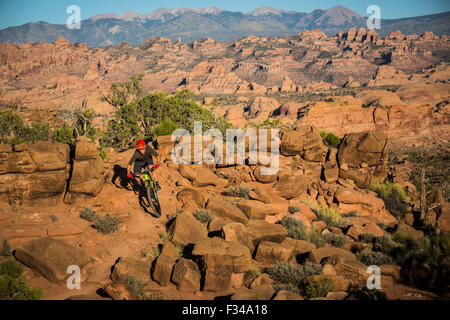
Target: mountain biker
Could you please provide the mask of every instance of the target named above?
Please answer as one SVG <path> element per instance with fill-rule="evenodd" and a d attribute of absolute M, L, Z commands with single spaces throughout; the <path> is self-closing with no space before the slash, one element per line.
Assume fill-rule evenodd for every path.
<path fill-rule="evenodd" d="M 127 169 L 128 177 L 132 179 L 132 175 L 133 163 L 134 165 L 134 175 L 141 185 L 144 181 L 140 177 L 145 169 L 149 169 L 149 174 L 156 183 L 158 191 L 160 188 L 159 183 L 154 178 L 150 170 L 153 165 L 157 168 L 159 167 L 160 159 L 158 154 L 150 145 L 145 143 L 143 140 L 139 140 L 136 145 L 136 150 L 133 155 L 128 164 Z M 154 164 L 153 157 L 157 160 L 155 166 Z"/>

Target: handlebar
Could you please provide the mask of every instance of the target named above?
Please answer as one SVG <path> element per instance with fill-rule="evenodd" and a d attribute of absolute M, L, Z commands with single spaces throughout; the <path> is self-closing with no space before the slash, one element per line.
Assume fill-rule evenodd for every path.
<path fill-rule="evenodd" d="M 159 164 L 155 164 L 150 170 L 152 172 L 159 168 L 160 166 Z M 131 173 L 126 176 L 130 179 L 134 179 L 135 177 L 135 175 Z"/>

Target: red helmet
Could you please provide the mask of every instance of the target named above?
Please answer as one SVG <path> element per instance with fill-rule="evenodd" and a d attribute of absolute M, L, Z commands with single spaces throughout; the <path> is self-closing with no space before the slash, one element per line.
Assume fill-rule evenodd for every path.
<path fill-rule="evenodd" d="M 139 140 L 136 145 L 136 149 L 139 150 L 141 150 L 145 148 L 145 144 L 146 145 L 144 140 Z"/>

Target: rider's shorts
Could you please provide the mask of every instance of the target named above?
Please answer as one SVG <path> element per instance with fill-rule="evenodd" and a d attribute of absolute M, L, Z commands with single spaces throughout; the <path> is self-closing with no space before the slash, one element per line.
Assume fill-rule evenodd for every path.
<path fill-rule="evenodd" d="M 134 174 L 137 175 L 142 173 L 142 169 L 145 167 L 149 166 L 153 166 L 154 163 L 153 162 L 152 158 L 149 159 L 145 161 L 135 161 L 134 168 Z"/>

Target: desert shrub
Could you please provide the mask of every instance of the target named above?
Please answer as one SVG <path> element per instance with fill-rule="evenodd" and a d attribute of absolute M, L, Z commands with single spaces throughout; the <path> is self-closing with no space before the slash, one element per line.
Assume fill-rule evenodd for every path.
<path fill-rule="evenodd" d="M 116 232 L 120 223 L 120 220 L 115 217 L 108 214 L 106 214 L 106 215 L 96 220 L 94 227 L 104 234 L 110 234 Z"/>
<path fill-rule="evenodd" d="M 347 223 L 346 221 L 336 210 L 325 205 L 318 205 L 315 210 L 317 215 L 317 219 L 323 221 L 327 224 L 328 227 L 336 227 L 340 228 L 345 227 Z"/>
<path fill-rule="evenodd" d="M 127 274 L 126 274 L 123 279 L 124 284 L 127 289 L 128 290 L 136 295 L 143 300 L 145 297 L 144 283 L 140 280 L 131 275 Z"/>
<path fill-rule="evenodd" d="M 393 240 L 388 236 L 384 235 L 379 237 L 374 237 L 372 243 L 373 241 L 373 248 L 375 251 L 379 251 L 385 253 L 385 254 L 389 254 L 395 246 L 395 244 Z"/>
<path fill-rule="evenodd" d="M 288 209 L 291 214 L 293 214 L 297 212 L 301 212 L 301 209 L 297 206 L 289 206 L 289 208 Z"/>
<path fill-rule="evenodd" d="M 310 232 L 308 232 L 306 226 L 304 226 L 303 222 L 296 219 L 292 217 L 286 217 L 282 219 L 281 224 L 283 227 L 287 229 L 288 233 L 288 237 L 298 240 L 302 240 L 310 242 L 316 245 L 317 248 L 323 246 L 324 241 L 320 234 L 313 230 Z"/>
<path fill-rule="evenodd" d="M 247 199 L 249 199 L 249 194 L 251 190 L 249 187 L 244 186 L 240 185 L 240 186 L 233 188 L 229 188 L 225 191 L 225 195 L 237 197 Z"/>
<path fill-rule="evenodd" d="M 406 193 L 400 185 L 393 183 L 384 183 L 377 179 L 373 179 L 369 187 L 370 190 L 376 192 L 379 197 L 384 201 L 387 210 L 388 210 L 396 217 L 402 219 L 409 210 L 409 204 L 410 200 Z"/>
<path fill-rule="evenodd" d="M 345 214 L 342 214 L 343 217 L 358 217 L 360 216 L 358 211 L 354 210 L 351 211 Z"/>
<path fill-rule="evenodd" d="M 153 293 L 149 295 L 147 299 L 149 300 L 162 301 L 167 300 L 167 298 L 164 294 L 160 292 L 155 292 L 157 293 Z"/>
<path fill-rule="evenodd" d="M 359 235 L 359 241 L 367 243 L 372 243 L 374 238 L 376 237 L 375 235 L 368 233 L 364 234 Z"/>
<path fill-rule="evenodd" d="M 23 272 L 23 268 L 21 264 L 14 259 L 10 258 L 0 264 L 0 300 L 41 300 L 43 295 L 42 289 L 38 288 L 30 288 L 26 282 L 26 280 L 21 276 Z"/>
<path fill-rule="evenodd" d="M 8 240 L 6 239 L 4 239 L 2 245 L 2 251 L 0 255 L 3 256 L 11 256 L 12 253 L 10 245 Z"/>
<path fill-rule="evenodd" d="M 178 127 L 176 124 L 169 119 L 167 119 L 167 118 L 163 120 L 160 125 L 155 128 L 153 132 L 153 137 L 164 136 L 172 135 L 172 134 Z"/>
<path fill-rule="evenodd" d="M 256 268 L 254 268 L 249 271 L 248 272 L 248 276 L 250 284 L 252 282 L 261 275 L 261 270 Z"/>
<path fill-rule="evenodd" d="M 195 219 L 202 223 L 206 223 L 205 224 L 212 222 L 215 218 L 215 216 L 211 214 L 212 213 L 208 210 L 204 209 L 199 209 L 201 210 L 196 211 L 193 215 Z"/>
<path fill-rule="evenodd" d="M 160 232 L 159 235 L 161 241 L 163 242 L 169 240 L 170 240 L 170 235 L 168 233 L 164 232 Z"/>
<path fill-rule="evenodd" d="M 24 124 L 20 116 L 10 111 L 0 114 L 0 143 L 10 144 L 14 145 L 24 143 L 35 143 L 39 141 L 45 141 L 49 140 L 50 136 L 50 127 L 48 124 L 41 122 L 35 122 L 28 126 Z"/>
<path fill-rule="evenodd" d="M 321 265 L 307 262 L 303 265 L 296 266 L 287 262 L 283 262 L 272 266 L 266 269 L 266 273 L 275 281 L 274 287 L 275 291 L 284 290 L 291 291 L 303 295 L 304 293 L 304 279 L 310 276 L 322 274 L 323 270 Z"/>
<path fill-rule="evenodd" d="M 324 141 L 325 145 L 329 146 L 327 147 L 338 148 L 341 142 L 340 138 L 334 134 L 333 133 L 329 133 L 325 136 Z"/>
<path fill-rule="evenodd" d="M 154 260 L 156 258 L 160 255 L 161 252 L 159 247 L 157 245 L 156 247 L 152 247 L 152 250 L 151 248 L 150 253 Z"/>
<path fill-rule="evenodd" d="M 266 271 L 273 280 L 285 284 L 289 284 L 300 285 L 305 278 L 309 276 L 322 274 L 323 270 L 321 265 L 307 262 L 303 265 L 296 266 L 290 263 L 286 262 L 282 262 L 269 267 Z"/>
<path fill-rule="evenodd" d="M 100 151 L 99 149 L 99 154 L 98 152 L 100 158 L 104 161 L 107 159 L 108 155 L 107 151 L 103 148 Z"/>
<path fill-rule="evenodd" d="M 90 222 L 95 222 L 99 217 L 95 210 L 91 209 L 93 208 L 86 207 L 81 211 L 80 216 L 81 218 Z"/>
<path fill-rule="evenodd" d="M 140 82 L 143 78 L 133 77 L 130 81 L 122 84 L 115 84 L 111 86 L 111 93 L 107 99 L 116 109 L 113 118 L 109 121 L 106 132 L 100 141 L 102 146 L 110 146 L 120 150 L 124 150 L 133 145 L 137 139 L 145 137 L 150 138 L 155 138 L 158 133 L 166 133 L 176 127 L 185 129 L 191 132 L 193 131 L 195 121 L 202 121 L 203 131 L 213 128 L 219 129 L 224 134 L 226 129 L 232 126 L 222 118 L 215 116 L 211 111 L 203 108 L 195 103 L 193 94 L 187 91 L 177 92 L 171 95 L 161 92 L 152 93 L 145 96 L 142 95 L 142 88 Z"/>
<path fill-rule="evenodd" d="M 61 128 L 55 129 L 54 134 L 54 141 L 70 145 L 74 145 L 75 143 L 75 136 L 74 129 L 67 124 L 68 123 L 63 123 L 63 125 Z"/>
<path fill-rule="evenodd" d="M 391 264 L 395 264 L 394 260 L 389 256 L 381 252 L 367 252 L 363 253 L 357 253 L 356 255 L 357 259 L 363 263 L 368 266 L 375 265 L 379 266 L 382 265 Z"/>
<path fill-rule="evenodd" d="M 333 246 L 341 248 L 342 247 L 348 242 L 348 238 L 346 236 L 342 235 L 339 235 L 331 232 L 329 233 L 328 233 L 324 236 L 323 237 L 325 241 Z"/>
<path fill-rule="evenodd" d="M 328 293 L 333 291 L 334 289 L 334 281 L 331 279 L 327 278 L 323 278 L 321 279 L 317 279 L 308 281 L 305 285 L 304 289 L 303 290 L 303 296 L 308 299 L 321 297 L 325 297 Z"/>

